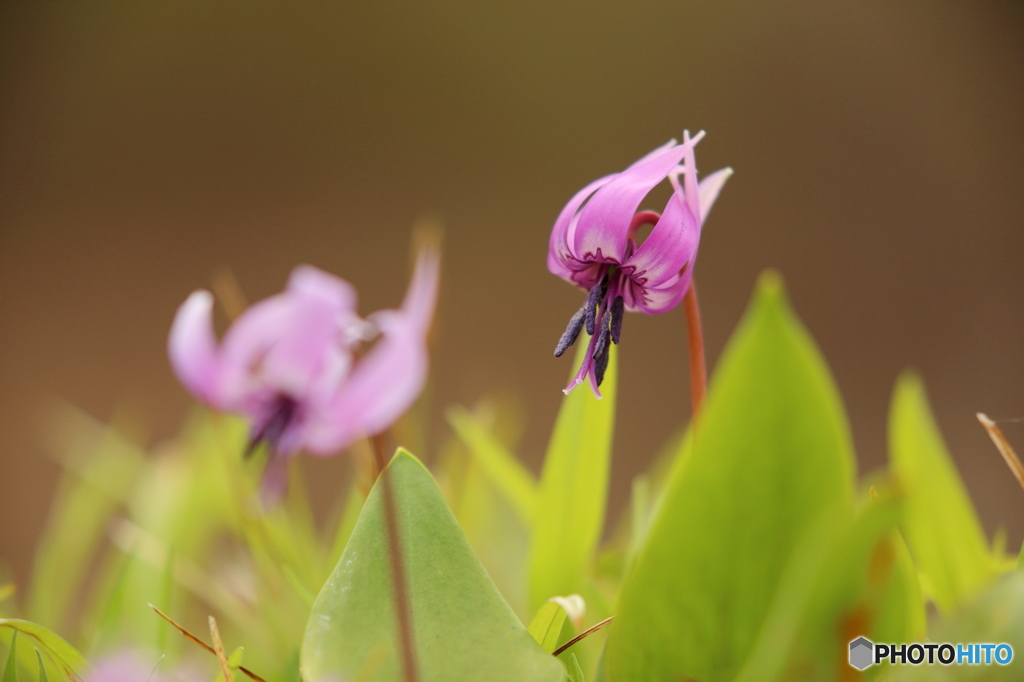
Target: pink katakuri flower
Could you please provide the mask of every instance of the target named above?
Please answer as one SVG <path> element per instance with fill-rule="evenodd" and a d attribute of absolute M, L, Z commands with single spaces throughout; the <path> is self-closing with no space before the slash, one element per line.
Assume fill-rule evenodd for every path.
<path fill-rule="evenodd" d="M 624 310 L 639 311 L 649 314 L 665 313 L 679 304 L 691 283 L 702 225 L 732 169 L 727 168 L 714 172 L 698 184 L 694 148 L 704 135 L 703 131 L 692 138 L 685 131 L 682 145 L 672 139 L 620 172 L 598 179 L 581 190 L 565 206 L 555 222 L 549 242 L 548 267 L 552 273 L 589 292 L 583 307 L 572 317 L 554 352 L 558 358 L 573 344 L 584 325 L 591 336 L 585 361 L 564 392 L 568 393 L 587 378 L 596 397 L 608 363 L 610 343 L 619 343 Z M 662 213 L 637 210 L 649 192 L 667 178 L 674 189 Z M 653 224 L 653 229 L 643 243 L 637 244 L 636 231 L 645 224 Z"/>
<path fill-rule="evenodd" d="M 362 320 L 356 313 L 356 290 L 346 281 L 306 264 L 292 271 L 285 291 L 250 306 L 232 324 L 219 344 L 214 334 L 212 316 L 213 296 L 205 290 L 196 291 L 180 306 L 171 329 L 168 346 L 171 364 L 180 381 L 194 395 L 213 409 L 245 416 L 251 425 L 247 454 L 265 442 L 272 453 L 264 479 L 264 490 L 269 498 L 282 494 L 287 461 L 300 450 L 323 457 L 337 453 L 357 439 L 382 433 L 412 405 L 426 382 L 428 359 L 426 339 L 435 306 L 439 275 L 439 255 L 432 247 L 421 250 L 407 294 L 400 309 L 379 311 Z M 357 359 L 361 346 L 376 338 L 374 345 Z"/>
<path fill-rule="evenodd" d="M 85 682 L 200 682 L 208 677 L 193 669 L 181 668 L 169 670 L 162 656 L 146 655 L 139 651 L 131 649 L 122 649 L 99 660 L 85 678 Z"/>

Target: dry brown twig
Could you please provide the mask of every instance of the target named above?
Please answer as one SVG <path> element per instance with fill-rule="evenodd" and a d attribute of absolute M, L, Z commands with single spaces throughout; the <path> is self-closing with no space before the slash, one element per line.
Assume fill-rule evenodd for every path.
<path fill-rule="evenodd" d="M 233 682 L 233 677 L 228 659 L 225 653 L 223 645 L 217 625 L 214 616 L 210 615 L 208 621 L 212 640 L 216 656 L 220 665 L 224 682 Z"/>
<path fill-rule="evenodd" d="M 564 644 L 553 652 L 552 656 L 557 656 L 578 642 L 583 639 L 612 622 L 616 616 L 610 616 L 584 631 Z"/>
<path fill-rule="evenodd" d="M 1020 485 L 1024 490 L 1024 467 L 1002 432 L 993 420 L 983 413 L 978 412 L 976 415 L 979 421 L 986 430 L 994 444 Z"/>
<path fill-rule="evenodd" d="M 223 649 L 221 646 L 221 656 L 218 656 L 217 652 L 214 648 L 197 637 L 172 619 L 153 604 L 149 604 L 150 608 L 163 618 L 175 628 L 184 636 L 191 641 L 220 659 L 223 654 Z M 239 666 L 238 670 L 256 682 L 267 682 L 266 680 L 243 666 Z M 211 633 L 216 627 L 215 623 L 211 615 Z M 230 682 L 230 675 L 225 682 Z M 219 632 L 217 638 L 219 641 Z"/>

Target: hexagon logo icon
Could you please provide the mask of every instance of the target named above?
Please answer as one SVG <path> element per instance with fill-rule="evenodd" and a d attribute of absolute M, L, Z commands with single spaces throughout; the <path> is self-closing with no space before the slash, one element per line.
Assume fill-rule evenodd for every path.
<path fill-rule="evenodd" d="M 862 671 L 873 664 L 873 643 L 862 636 L 850 642 L 849 647 L 849 664 L 853 667 Z"/>

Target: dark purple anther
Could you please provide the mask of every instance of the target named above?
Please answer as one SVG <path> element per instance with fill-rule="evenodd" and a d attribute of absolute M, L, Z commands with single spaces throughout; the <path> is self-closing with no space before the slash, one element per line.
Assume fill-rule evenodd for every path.
<path fill-rule="evenodd" d="M 594 371 L 597 385 L 600 386 L 603 381 L 604 376 L 609 363 L 610 345 L 606 343 L 602 351 L 594 360 Z"/>
<path fill-rule="evenodd" d="M 606 290 L 607 284 L 607 278 L 603 275 L 601 280 L 594 284 L 591 288 L 585 303 L 584 308 L 586 315 L 586 325 L 587 333 L 592 336 L 594 334 L 596 317 L 597 310 Z"/>
<path fill-rule="evenodd" d="M 624 312 L 624 300 L 622 296 L 616 296 L 610 308 L 611 316 L 610 331 L 612 340 L 615 344 L 619 343 L 621 334 Z"/>
<path fill-rule="evenodd" d="M 610 316 L 609 311 L 606 309 L 601 318 L 600 327 L 592 356 L 594 359 L 605 353 L 608 345 Z"/>
<path fill-rule="evenodd" d="M 573 315 L 565 331 L 561 337 L 554 352 L 555 357 L 560 357 L 568 348 L 574 344 L 583 325 L 586 314 L 586 308 L 585 306 Z"/>
<path fill-rule="evenodd" d="M 272 452 L 276 454 L 280 441 L 286 430 L 290 426 L 297 411 L 297 402 L 288 396 L 280 395 L 276 401 L 276 406 L 273 412 L 266 422 L 252 433 L 249 439 L 244 455 L 248 459 L 262 442 L 266 442 L 270 448 Z"/>

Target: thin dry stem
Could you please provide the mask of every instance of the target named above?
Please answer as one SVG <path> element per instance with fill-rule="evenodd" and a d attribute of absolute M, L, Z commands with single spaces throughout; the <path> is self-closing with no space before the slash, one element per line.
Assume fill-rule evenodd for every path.
<path fill-rule="evenodd" d="M 981 412 L 976 414 L 979 421 L 985 429 L 1006 463 L 1022 488 L 1024 490 L 1024 466 L 999 428 L 994 421 Z"/>
<path fill-rule="evenodd" d="M 186 629 L 172 619 L 153 604 L 149 604 L 150 608 L 163 618 L 181 633 L 186 638 L 212 654 L 217 655 L 216 650 L 212 647 L 191 633 Z M 243 666 L 239 666 L 238 670 L 256 682 L 267 682 L 266 680 Z"/>
<path fill-rule="evenodd" d="M 610 616 L 584 631 L 564 644 L 553 652 L 552 656 L 557 656 L 581 640 L 612 622 L 615 618 L 615 616 Z"/>
<path fill-rule="evenodd" d="M 240 285 L 233 272 L 226 266 L 221 266 L 214 274 L 212 280 L 212 287 L 217 300 L 224 311 L 229 321 L 235 321 L 247 307 L 247 302 Z"/>
<path fill-rule="evenodd" d="M 690 380 L 691 386 L 691 402 L 692 422 L 696 422 L 697 417 L 705 401 L 707 389 L 707 379 L 704 346 L 700 313 L 695 283 L 692 279 L 684 299 L 684 307 L 687 324 Z"/>
<path fill-rule="evenodd" d="M 214 649 L 220 666 L 224 682 L 233 682 L 233 677 L 228 659 L 225 653 L 223 645 L 217 625 L 214 616 L 210 615 L 208 619 L 209 626 Z"/>
<path fill-rule="evenodd" d="M 418 676 L 410 608 L 401 549 L 399 521 L 396 502 L 390 474 L 386 468 L 386 460 L 384 438 L 381 433 L 371 439 L 380 472 L 379 480 L 382 490 L 392 582 L 392 587 L 400 639 L 403 670 L 405 682 L 418 682 Z"/>

